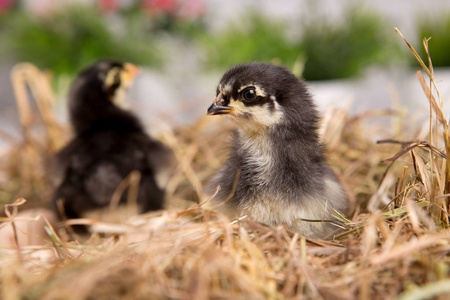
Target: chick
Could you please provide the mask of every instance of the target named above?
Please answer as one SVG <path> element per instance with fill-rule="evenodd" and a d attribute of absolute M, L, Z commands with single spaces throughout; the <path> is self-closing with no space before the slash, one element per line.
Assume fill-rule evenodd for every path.
<path fill-rule="evenodd" d="M 133 171 L 138 171 L 140 175 L 140 182 L 137 200 L 140 212 L 163 209 L 165 192 L 162 178 L 166 175 L 171 163 L 172 152 L 163 145 L 146 134 L 143 127 L 137 118 L 130 112 L 118 107 L 124 103 L 127 89 L 131 84 L 139 69 L 135 65 L 106 60 L 97 62 L 83 70 L 72 85 L 69 97 L 69 115 L 75 136 L 69 144 L 57 154 L 56 160 L 63 177 L 61 184 L 56 189 L 53 200 L 54 209 L 60 213 L 57 203 L 62 200 L 64 210 L 63 214 L 68 218 L 77 218 L 83 216 L 86 212 L 109 205 L 114 192 L 122 181 Z M 122 196 L 121 202 L 125 201 L 126 197 Z"/>
<path fill-rule="evenodd" d="M 234 219 L 245 216 L 256 221 L 271 225 L 286 224 L 293 230 L 307 237 L 325 238 L 330 236 L 337 228 L 328 221 L 333 220 L 334 211 L 345 212 L 348 201 L 339 181 L 324 159 L 324 147 L 320 142 L 317 132 L 319 119 L 314 103 L 304 83 L 283 67 L 265 63 L 251 63 L 232 67 L 223 76 L 217 88 L 216 98 L 206 113 L 210 115 L 226 115 L 238 126 L 233 136 L 230 157 L 207 184 L 205 190 L 207 195 L 212 196 L 220 185 L 220 189 L 209 205 Z"/>

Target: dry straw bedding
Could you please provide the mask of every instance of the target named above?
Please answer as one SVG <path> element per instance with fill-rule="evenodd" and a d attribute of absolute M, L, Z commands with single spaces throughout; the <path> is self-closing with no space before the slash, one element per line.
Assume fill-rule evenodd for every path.
<path fill-rule="evenodd" d="M 202 208 L 201 185 L 223 161 L 226 155 L 226 141 L 218 141 L 217 134 L 230 131 L 230 125 L 217 120 L 203 119 L 193 126 L 161 135 L 161 139 L 174 149 L 179 165 L 168 186 L 168 208 L 164 211 L 133 217 L 120 221 L 83 220 L 95 232 L 91 236 L 69 239 L 67 230 L 46 226 L 50 240 L 39 246 L 15 247 L 0 250 L 1 299 L 295 299 L 448 299 L 450 294 L 450 236 L 448 207 L 449 181 L 449 166 L 446 156 L 449 152 L 448 124 L 442 112 L 442 106 L 432 67 L 418 59 L 424 71 L 416 73 L 431 107 L 428 123 L 414 126 L 397 111 L 379 111 L 351 117 L 343 109 L 331 109 L 324 115 L 321 134 L 328 147 L 328 159 L 342 181 L 351 201 L 349 217 L 337 216 L 344 229 L 331 241 L 307 239 L 281 226 L 271 227 L 242 219 L 233 221 Z M 28 202 L 32 202 L 35 195 L 44 195 L 52 183 L 42 179 L 50 169 L 41 167 L 54 150 L 64 143 L 57 131 L 64 132 L 43 104 L 41 111 L 46 130 L 39 138 L 33 137 L 31 115 L 22 113 L 25 141 L 14 145 L 14 151 L 7 158 L 7 180 L 0 180 L 5 195 L 11 198 L 21 193 L 29 193 Z M 368 126 L 366 121 L 385 114 L 397 130 L 389 132 L 391 140 L 375 145 L 372 136 L 383 134 L 383 128 Z M 23 203 L 20 199 L 15 205 L 6 207 L 7 214 L 4 219 L 9 226 Z M 34 79 L 41 80 L 42 73 L 35 72 Z M 42 91 L 34 96 L 42 98 L 46 91 Z M 10 185 L 20 180 L 23 185 Z"/>

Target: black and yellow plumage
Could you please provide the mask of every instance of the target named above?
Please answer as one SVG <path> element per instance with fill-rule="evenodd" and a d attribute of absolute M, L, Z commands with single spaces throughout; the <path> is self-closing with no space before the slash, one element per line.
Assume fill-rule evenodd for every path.
<path fill-rule="evenodd" d="M 53 200 L 54 207 L 58 211 L 58 200 L 62 200 L 65 217 L 70 218 L 82 217 L 85 212 L 98 208 L 109 206 L 113 193 L 121 182 L 133 171 L 138 171 L 141 176 L 137 201 L 141 212 L 161 209 L 164 205 L 164 187 L 157 179 L 169 168 L 171 157 L 171 151 L 145 133 L 143 126 L 132 113 L 121 108 L 127 89 L 138 71 L 134 65 L 106 60 L 102 60 L 88 67 L 80 73 L 71 88 L 69 99 L 69 114 L 75 137 L 57 154 L 56 158 L 59 171 L 63 176 L 61 184 L 57 187 Z"/>

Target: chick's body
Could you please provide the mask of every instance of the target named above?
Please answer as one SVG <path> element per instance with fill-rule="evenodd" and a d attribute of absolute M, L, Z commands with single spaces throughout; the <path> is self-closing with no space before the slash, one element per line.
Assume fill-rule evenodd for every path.
<path fill-rule="evenodd" d="M 318 124 L 318 114 L 304 84 L 285 68 L 268 64 L 254 64 L 237 65 L 227 71 L 219 84 L 216 99 L 208 110 L 208 114 L 225 114 L 230 117 L 238 127 L 233 136 L 230 156 L 223 166 L 212 178 L 206 188 L 206 194 L 213 195 L 219 185 L 221 188 L 211 202 L 212 208 L 216 207 L 234 219 L 246 215 L 251 219 L 271 225 L 287 224 L 294 230 L 308 237 L 326 237 L 336 228 L 325 222 L 309 222 L 311 221 L 330 220 L 335 210 L 342 212 L 346 209 L 347 199 L 337 178 L 324 159 L 323 148 L 316 133 Z"/>
<path fill-rule="evenodd" d="M 100 61 L 81 72 L 71 89 L 69 104 L 70 119 L 75 133 L 74 139 L 63 149 L 57 155 L 58 166 L 63 175 L 62 182 L 55 192 L 54 201 L 55 209 L 58 199 L 63 200 L 64 214 L 70 218 L 81 217 L 85 212 L 109 205 L 114 192 L 122 181 L 133 171 L 138 171 L 141 176 L 137 200 L 141 212 L 162 209 L 164 202 L 164 189 L 157 181 L 157 176 L 165 172 L 170 163 L 171 152 L 160 143 L 148 136 L 137 118 L 129 112 L 117 106 L 127 87 L 134 76 L 135 69 L 131 65 L 108 61 Z"/>

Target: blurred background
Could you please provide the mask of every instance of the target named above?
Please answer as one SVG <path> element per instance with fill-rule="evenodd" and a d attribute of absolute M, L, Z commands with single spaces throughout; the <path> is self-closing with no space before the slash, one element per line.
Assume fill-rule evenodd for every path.
<path fill-rule="evenodd" d="M 31 62 L 41 69 L 49 71 L 53 87 L 57 95 L 58 117 L 65 119 L 65 98 L 71 81 L 80 69 L 100 58 L 109 58 L 135 63 L 145 68 L 131 91 L 131 108 L 140 114 L 150 128 L 157 131 L 161 123 L 170 127 L 191 123 L 203 114 L 208 104 L 214 97 L 215 86 L 226 68 L 238 63 L 253 61 L 264 61 L 285 65 L 300 77 L 310 82 L 311 89 L 322 111 L 330 105 L 346 106 L 352 114 L 368 110 L 392 108 L 393 103 L 413 112 L 427 106 L 421 97 L 422 93 L 413 71 L 419 67 L 400 37 L 393 29 L 398 28 L 417 49 L 424 49 L 421 45 L 423 37 L 431 37 L 430 50 L 435 67 L 444 68 L 450 66 L 450 1 L 436 0 L 431 3 L 426 0 L 380 1 L 286 0 L 282 1 L 242 0 L 217 1 L 203 0 L 0 0 L 0 129 L 3 135 L 16 133 L 18 121 L 13 92 L 9 78 L 11 69 L 17 62 Z M 437 79 L 450 80 L 447 69 L 439 69 Z M 449 99 L 449 88 L 447 84 L 441 90 L 444 100 Z"/>

